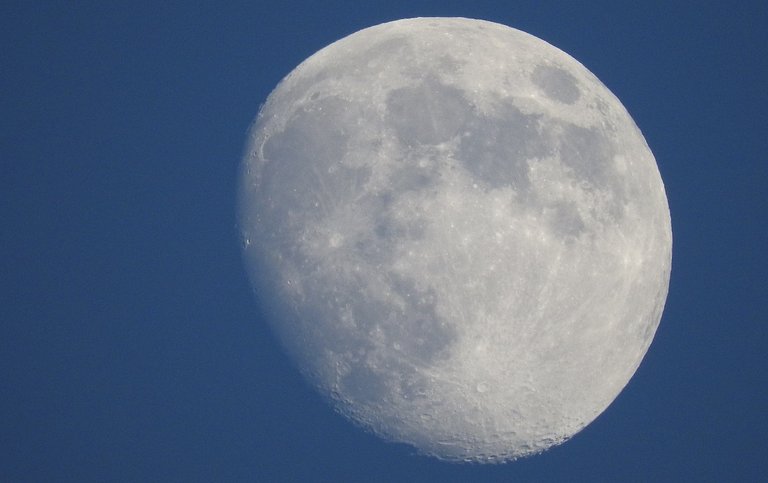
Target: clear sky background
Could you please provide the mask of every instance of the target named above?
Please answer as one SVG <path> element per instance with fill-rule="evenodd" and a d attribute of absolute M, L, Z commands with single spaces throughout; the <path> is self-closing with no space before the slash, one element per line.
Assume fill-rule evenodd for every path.
<path fill-rule="evenodd" d="M 583 2 L 507 1 L 256 1 L 240 2 L 2 2 L 0 18 L 0 481 L 765 481 L 768 477 L 768 263 L 768 194 L 768 7 L 765 1 Z M 495 21 L 529 32 L 568 52 L 595 73 L 623 102 L 643 132 L 658 161 L 671 208 L 674 239 L 673 271 L 667 306 L 656 338 L 635 377 L 607 411 L 572 440 L 541 455 L 500 466 L 456 465 L 418 456 L 407 446 L 382 442 L 339 417 L 305 384 L 261 319 L 241 261 L 235 213 L 238 166 L 249 124 L 280 79 L 316 50 L 363 27 L 413 16 L 465 16 Z"/>

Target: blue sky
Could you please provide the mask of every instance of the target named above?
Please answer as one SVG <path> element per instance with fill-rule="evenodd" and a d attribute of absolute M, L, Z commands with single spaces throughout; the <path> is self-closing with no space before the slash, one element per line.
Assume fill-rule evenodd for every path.
<path fill-rule="evenodd" d="M 588 2 L 351 2 L 80 2 L 5 2 L 0 9 L 0 325 L 0 481 L 755 481 L 768 478 L 768 364 L 767 164 L 768 8 L 764 2 Z M 334 413 L 303 381 L 260 318 L 240 257 L 235 214 L 237 170 L 249 124 L 273 87 L 301 61 L 327 44 L 367 26 L 413 16 L 464 16 L 496 21 L 531 33 L 570 53 L 597 75 L 623 102 L 643 132 L 659 163 L 671 209 L 674 239 L 673 270 L 667 306 L 653 345 L 632 381 L 608 410 L 574 439 L 541 455 L 502 466 L 459 466 L 417 456 L 406 446 L 385 443 L 359 430 Z"/>

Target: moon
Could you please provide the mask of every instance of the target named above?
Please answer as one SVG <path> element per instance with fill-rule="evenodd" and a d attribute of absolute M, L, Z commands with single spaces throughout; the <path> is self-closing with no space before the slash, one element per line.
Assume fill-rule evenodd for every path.
<path fill-rule="evenodd" d="M 527 33 L 492 22 L 461 18 L 415 18 L 381 24 L 350 35 L 313 54 L 285 78 L 270 95 L 250 130 L 242 165 L 239 215 L 246 265 L 261 308 L 296 365 L 333 407 L 352 421 L 387 440 L 412 445 L 420 453 L 451 461 L 502 462 L 537 453 L 567 440 L 599 416 L 628 383 L 648 349 L 659 323 L 669 286 L 672 238 L 669 208 L 657 164 L 641 132 L 618 99 L 586 68 L 561 50 Z"/>

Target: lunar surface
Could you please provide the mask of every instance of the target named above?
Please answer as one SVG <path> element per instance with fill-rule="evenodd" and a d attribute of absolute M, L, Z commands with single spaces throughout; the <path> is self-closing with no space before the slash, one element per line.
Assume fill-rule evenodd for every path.
<path fill-rule="evenodd" d="M 540 452 L 573 436 L 603 412 L 629 381 L 651 343 L 665 303 L 670 272 L 672 237 L 668 204 L 656 162 L 638 128 L 616 97 L 587 69 L 564 52 L 529 34 L 496 23 L 458 18 L 427 18 L 396 21 L 359 31 L 317 52 L 288 75 L 268 98 L 251 129 L 242 165 L 240 220 L 246 263 L 261 309 L 303 373 L 341 414 L 387 440 L 411 444 L 421 453 L 452 461 L 501 462 Z"/>

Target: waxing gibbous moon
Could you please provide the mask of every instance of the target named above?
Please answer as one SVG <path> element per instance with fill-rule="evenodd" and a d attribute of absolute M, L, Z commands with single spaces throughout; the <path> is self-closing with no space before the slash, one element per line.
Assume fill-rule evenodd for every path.
<path fill-rule="evenodd" d="M 291 72 L 269 96 L 250 132 L 242 167 L 240 219 L 247 268 L 264 313 L 303 373 L 341 414 L 388 440 L 410 444 L 422 453 L 453 461 L 500 462 L 535 453 L 565 441 L 594 420 L 615 399 L 637 369 L 657 329 L 668 290 L 672 241 L 669 209 L 657 165 L 641 133 L 618 99 L 587 69 L 564 52 L 529 34 L 496 23 L 459 18 L 420 18 L 392 22 L 361 30 L 317 52 Z"/>

